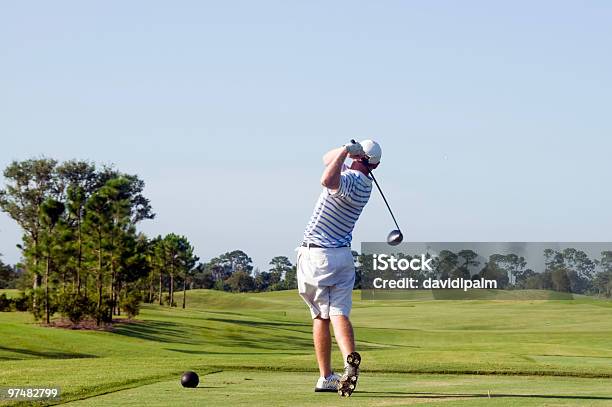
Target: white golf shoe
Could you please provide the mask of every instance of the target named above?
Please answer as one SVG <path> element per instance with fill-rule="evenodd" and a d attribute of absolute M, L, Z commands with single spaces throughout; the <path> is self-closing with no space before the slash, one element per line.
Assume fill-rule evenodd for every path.
<path fill-rule="evenodd" d="M 320 376 L 315 387 L 315 392 L 337 392 L 337 387 L 340 376 L 334 373 L 326 378 Z"/>

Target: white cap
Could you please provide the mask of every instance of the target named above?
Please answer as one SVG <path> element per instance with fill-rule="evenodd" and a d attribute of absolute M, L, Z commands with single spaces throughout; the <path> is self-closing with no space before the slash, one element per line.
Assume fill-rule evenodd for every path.
<path fill-rule="evenodd" d="M 371 164 L 378 164 L 382 156 L 382 150 L 379 144 L 372 140 L 364 140 L 360 142 L 360 143 L 365 153 L 368 158 L 368 162 Z"/>

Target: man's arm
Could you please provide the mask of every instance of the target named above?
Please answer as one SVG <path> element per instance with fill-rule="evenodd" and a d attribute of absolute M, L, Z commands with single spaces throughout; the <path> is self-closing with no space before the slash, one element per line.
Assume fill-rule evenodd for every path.
<path fill-rule="evenodd" d="M 364 154 L 363 148 L 359 143 L 351 142 L 341 147 L 331 150 L 323 156 L 323 161 L 326 166 L 321 179 L 321 184 L 333 192 L 336 192 L 340 187 L 342 166 L 347 157 L 355 159 L 362 157 Z"/>
<path fill-rule="evenodd" d="M 341 172 L 342 166 L 348 155 L 348 151 L 345 147 L 341 147 L 332 150 L 325 154 L 323 159 L 326 166 L 321 179 L 321 184 L 325 187 L 333 191 L 337 191 L 340 186 Z"/>
<path fill-rule="evenodd" d="M 346 151 L 345 147 L 343 146 L 331 150 L 326 153 L 323 157 L 323 165 L 328 166 L 338 154 L 342 151 Z"/>

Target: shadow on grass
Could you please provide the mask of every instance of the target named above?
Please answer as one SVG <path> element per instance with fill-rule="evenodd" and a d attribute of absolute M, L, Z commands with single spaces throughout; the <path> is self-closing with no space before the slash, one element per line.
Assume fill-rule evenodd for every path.
<path fill-rule="evenodd" d="M 116 326 L 113 331 L 116 334 L 152 341 L 166 343 L 195 343 L 185 330 L 190 331 L 191 327 L 187 330 L 186 327 L 176 323 L 164 321 L 144 321 L 136 324 L 121 324 Z"/>
<path fill-rule="evenodd" d="M 53 359 L 61 359 L 94 358 L 98 356 L 89 354 L 72 352 L 44 351 L 37 351 L 19 348 L 13 348 L 4 346 L 0 346 L 0 351 L 4 351 L 26 356 L 31 356 L 36 358 Z M 0 360 L 19 360 L 24 358 L 19 358 L 7 356 L 0 356 Z"/>
<path fill-rule="evenodd" d="M 117 324 L 112 333 L 134 338 L 168 344 L 175 343 L 204 346 L 208 343 L 214 343 L 230 349 L 247 349 L 254 352 L 262 350 L 277 351 L 308 351 L 312 350 L 311 325 L 302 323 L 275 321 L 252 321 L 230 318 L 211 318 L 205 320 L 215 323 L 222 323 L 233 325 L 233 329 L 213 328 L 169 321 L 147 320 L 132 324 Z M 367 350 L 375 349 L 379 347 L 365 344 L 360 349 Z M 244 327 L 252 328 L 256 332 L 244 330 Z M 229 350 L 226 354 L 233 354 Z M 176 349 L 170 350 L 181 351 Z"/>
<path fill-rule="evenodd" d="M 263 330 L 270 335 L 266 345 L 262 344 L 260 339 L 256 341 L 245 340 L 241 335 L 227 335 L 228 339 L 237 342 L 242 346 L 255 347 L 255 348 L 275 350 L 275 349 L 292 350 L 312 350 L 311 329 L 312 325 L 307 323 L 287 322 L 281 321 L 277 322 L 273 321 L 256 321 L 222 318 L 209 318 L 210 321 L 239 325 Z M 366 351 L 368 350 L 379 349 L 379 346 L 372 346 L 365 342 L 360 342 L 360 349 Z M 293 335 L 279 334 L 279 332 L 288 332 L 307 335 L 307 337 L 302 337 Z M 291 328 L 303 327 L 303 330 L 293 329 Z"/>
<path fill-rule="evenodd" d="M 134 324 L 127 324 L 117 325 L 113 332 L 117 334 L 140 339 L 164 343 L 178 343 L 192 345 L 203 345 L 207 342 L 214 342 L 225 347 L 276 350 L 303 350 L 312 347 L 311 339 L 293 335 L 269 334 L 269 329 L 259 323 L 251 324 L 261 329 L 263 333 L 268 333 L 267 338 L 263 339 L 241 331 L 236 332 L 220 330 L 212 330 L 208 327 L 195 326 L 166 321 L 147 320 Z M 212 335 L 205 338 L 197 337 L 193 334 L 203 330 L 214 331 Z M 214 322 L 243 323 L 248 321 L 213 319 Z"/>
<path fill-rule="evenodd" d="M 383 391 L 379 392 L 373 391 L 356 391 L 352 397 L 363 395 L 367 397 L 396 398 L 436 399 L 459 398 L 530 398 L 553 399 L 584 400 L 612 400 L 612 397 L 603 396 L 571 395 L 554 395 L 532 394 L 510 394 L 498 393 L 484 394 L 478 393 L 474 394 L 468 393 L 438 393 L 416 392 L 405 392 L 391 391 L 387 392 Z"/>
<path fill-rule="evenodd" d="M 308 323 L 304 323 L 283 321 L 276 322 L 270 321 L 263 321 L 241 320 L 237 319 L 217 318 L 208 318 L 208 320 L 218 322 L 232 323 L 256 327 L 295 327 L 299 326 L 309 328 L 313 325 Z"/>
<path fill-rule="evenodd" d="M 261 336 L 251 339 L 252 335 L 248 334 L 224 334 L 224 338 L 221 343 L 225 346 L 233 347 L 246 348 L 276 351 L 287 350 L 303 351 L 312 347 L 312 339 L 291 335 L 283 335 L 276 333 L 265 332 L 266 336 L 264 337 Z"/>
<path fill-rule="evenodd" d="M 180 349 L 166 348 L 166 350 L 183 353 L 189 354 L 202 355 L 291 355 L 296 356 L 300 355 L 304 355 L 307 353 L 287 352 L 276 352 L 278 351 L 270 352 L 246 352 L 242 351 L 230 352 L 215 352 L 200 350 L 188 350 Z"/>

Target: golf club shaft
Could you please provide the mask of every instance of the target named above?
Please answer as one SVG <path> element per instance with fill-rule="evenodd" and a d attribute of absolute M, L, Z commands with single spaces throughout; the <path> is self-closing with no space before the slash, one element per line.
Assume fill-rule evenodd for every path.
<path fill-rule="evenodd" d="M 369 171 L 369 173 L 376 185 L 388 209 L 397 228 L 401 233 L 401 229 L 399 226 L 387 200 L 382 190 L 372 172 L 373 171 Z"/>
<path fill-rule="evenodd" d="M 371 170 L 368 169 L 369 174 L 372 178 L 376 185 L 386 205 L 398 230 L 401 232 L 401 230 L 392 211 L 384 194 L 381 188 L 373 174 Z M 351 139 L 351 143 L 356 144 L 356 141 L 353 139 Z"/>

